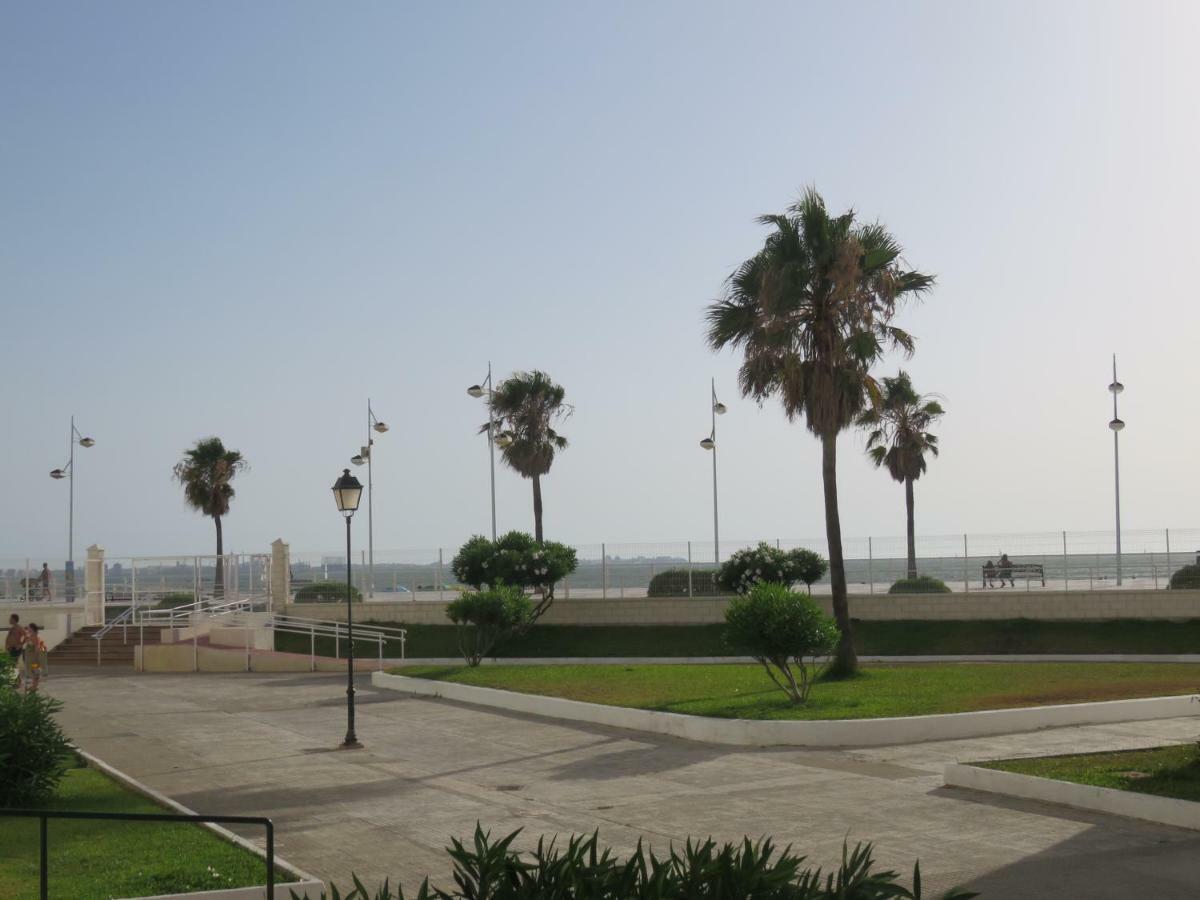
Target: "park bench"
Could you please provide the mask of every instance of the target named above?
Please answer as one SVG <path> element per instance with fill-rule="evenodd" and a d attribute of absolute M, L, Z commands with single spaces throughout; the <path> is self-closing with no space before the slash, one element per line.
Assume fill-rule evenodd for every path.
<path fill-rule="evenodd" d="M 992 576 L 993 580 L 1014 581 L 1019 578 L 1040 580 L 1042 586 L 1045 587 L 1044 565 L 1033 563 L 1012 563 L 1006 568 L 996 565 Z M 982 586 L 987 587 L 987 566 L 981 566 Z M 1001 572 L 1005 574 L 1001 579 Z"/>

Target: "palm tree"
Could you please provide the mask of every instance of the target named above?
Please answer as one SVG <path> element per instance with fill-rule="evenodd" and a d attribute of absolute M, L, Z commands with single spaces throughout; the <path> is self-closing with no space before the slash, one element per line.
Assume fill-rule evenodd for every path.
<path fill-rule="evenodd" d="M 573 412 L 571 405 L 564 403 L 565 391 L 544 372 L 535 370 L 531 372 L 517 372 L 499 384 L 492 396 L 491 411 L 496 443 L 502 447 L 502 459 L 511 468 L 532 482 L 536 542 L 543 543 L 543 509 L 541 478 L 550 471 L 556 452 L 564 450 L 568 445 L 567 439 L 554 430 L 553 424 Z M 489 430 L 485 423 L 480 432 Z"/>
<path fill-rule="evenodd" d="M 831 217 L 820 195 L 811 187 L 785 214 L 760 216 L 759 223 L 773 228 L 760 251 L 740 265 L 727 280 L 723 297 L 707 307 L 708 342 L 715 351 L 728 346 L 744 350 L 738 380 L 743 395 L 760 401 L 778 395 L 789 421 L 801 417 L 822 444 L 822 473 L 833 607 L 841 635 L 831 673 L 848 676 L 858 670 L 849 617 L 836 478 L 836 443 L 838 434 L 853 424 L 866 405 L 879 403 L 880 390 L 868 370 L 890 347 L 912 353 L 913 337 L 890 323 L 901 299 L 930 290 L 935 278 L 903 267 L 899 242 L 880 224 L 856 224 L 854 211 Z"/>
<path fill-rule="evenodd" d="M 861 412 L 858 421 L 859 426 L 872 429 L 867 439 L 867 453 L 877 467 L 885 466 L 893 479 L 905 485 L 908 578 L 917 578 L 914 517 L 914 482 L 927 470 L 926 452 L 936 457 L 939 451 L 937 436 L 927 430 L 944 413 L 944 408 L 930 395 L 921 395 L 916 392 L 907 373 L 900 371 L 897 377 L 884 377 L 881 404 Z"/>
<path fill-rule="evenodd" d="M 186 504 L 196 511 L 213 518 L 216 530 L 216 557 L 214 583 L 214 597 L 223 597 L 223 552 L 222 517 L 228 514 L 235 492 L 231 482 L 237 473 L 247 468 L 248 464 L 239 451 L 226 449 L 219 438 L 213 437 L 198 440 L 193 448 L 185 451 L 183 459 L 173 467 L 173 477 L 183 486 Z"/>

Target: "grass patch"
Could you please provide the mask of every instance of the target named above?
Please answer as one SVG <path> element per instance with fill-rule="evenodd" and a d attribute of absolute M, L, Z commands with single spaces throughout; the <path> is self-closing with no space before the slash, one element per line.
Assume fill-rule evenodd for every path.
<path fill-rule="evenodd" d="M 913 664 L 869 666 L 861 675 L 845 680 L 822 680 L 815 686 L 806 707 L 792 707 L 759 666 L 738 664 L 696 665 L 549 665 L 464 667 L 412 666 L 391 670 L 398 674 L 625 707 L 725 718 L 768 719 L 854 719 L 932 714 L 1193 693 L 1200 689 L 1200 664 L 1054 663 L 998 664 Z"/>
<path fill-rule="evenodd" d="M 1018 619 L 985 621 L 855 621 L 855 642 L 860 655 L 1089 654 L 1116 653 L 1159 654 L 1193 653 L 1200 644 L 1200 619 L 1177 622 L 1161 620 L 1120 620 L 1090 622 Z M 704 657 L 732 655 L 723 638 L 724 624 L 689 626 L 566 626 L 538 624 L 524 636 L 499 647 L 498 657 Z M 407 655 L 411 658 L 458 657 L 454 625 L 402 625 L 408 630 Z M 307 635 L 279 633 L 275 637 L 277 650 L 307 654 L 311 646 Z M 318 636 L 316 646 L 318 655 L 334 656 L 334 639 Z M 356 641 L 356 654 L 377 656 L 377 644 Z M 385 658 L 399 658 L 399 642 L 389 642 L 384 649 Z M 395 627 L 396 623 L 364 623 Z"/>
<path fill-rule="evenodd" d="M 1140 750 L 998 761 L 972 764 L 981 767 L 1082 784 L 1200 802 L 1200 745 L 1189 744 Z"/>
<path fill-rule="evenodd" d="M 113 897 L 137 897 L 189 891 L 250 886 L 265 883 L 265 864 L 257 857 L 195 825 L 55 820 L 48 822 L 49 896 L 88 900 L 106 900 Z M 4 818 L 0 809 L 0 896 L 8 900 L 37 900 L 39 875 L 38 820 Z M 55 798 L 45 807 L 53 810 L 156 813 L 165 811 L 153 802 L 122 787 L 95 769 L 75 768 L 68 771 Z"/>

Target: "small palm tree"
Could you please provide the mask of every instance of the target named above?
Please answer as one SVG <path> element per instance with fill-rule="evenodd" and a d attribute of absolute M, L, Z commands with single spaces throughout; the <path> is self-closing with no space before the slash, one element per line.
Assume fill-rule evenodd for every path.
<path fill-rule="evenodd" d="M 762 401 L 777 394 L 790 421 L 801 417 L 822 444 L 822 474 L 833 608 L 841 635 L 831 672 L 846 676 L 858 670 L 849 616 L 836 477 L 836 444 L 838 433 L 853 425 L 866 405 L 879 403 L 880 389 L 868 369 L 891 347 L 912 353 L 913 338 L 890 323 L 901 299 L 929 290 L 935 278 L 903 267 L 900 244 L 881 224 L 856 224 L 853 211 L 830 217 L 821 196 L 811 188 L 785 214 L 760 216 L 759 222 L 773 229 L 759 252 L 739 266 L 727 280 L 723 298 L 708 306 L 708 342 L 715 351 L 728 346 L 744 350 L 738 378 L 743 395 Z"/>
<path fill-rule="evenodd" d="M 866 410 L 859 416 L 858 425 L 871 429 L 867 442 L 867 453 L 877 467 L 886 467 L 893 479 L 905 485 L 907 521 L 907 558 L 908 578 L 917 578 L 914 515 L 914 483 L 927 469 L 926 453 L 936 457 L 939 451 L 937 436 L 927 430 L 945 413 L 941 404 L 930 395 L 921 395 L 916 392 L 908 374 L 902 371 L 895 377 L 884 377 L 881 405 Z"/>
<path fill-rule="evenodd" d="M 173 467 L 173 476 L 183 486 L 186 503 L 196 511 L 213 518 L 216 530 L 216 558 L 214 584 L 214 597 L 223 596 L 223 552 L 222 517 L 228 514 L 235 492 L 231 482 L 237 473 L 249 467 L 239 451 L 226 449 L 219 438 L 212 437 L 197 441 L 194 447 L 184 452 L 184 458 Z"/>
<path fill-rule="evenodd" d="M 502 459 L 511 468 L 532 482 L 536 542 L 543 543 L 543 509 L 541 478 L 550 471 L 556 453 L 568 447 L 567 439 L 554 429 L 553 424 L 571 414 L 573 408 L 564 402 L 565 390 L 545 373 L 536 370 L 531 372 L 517 372 L 499 384 L 491 398 L 492 427 L 497 445 L 502 447 Z M 489 430 L 486 423 L 480 432 Z"/>

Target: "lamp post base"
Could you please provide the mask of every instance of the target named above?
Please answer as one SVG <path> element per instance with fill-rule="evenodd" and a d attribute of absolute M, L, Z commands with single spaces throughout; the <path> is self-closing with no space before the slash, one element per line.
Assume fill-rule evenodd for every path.
<path fill-rule="evenodd" d="M 363 749 L 364 745 L 355 739 L 348 738 L 339 745 L 338 749 L 345 750 Z"/>

